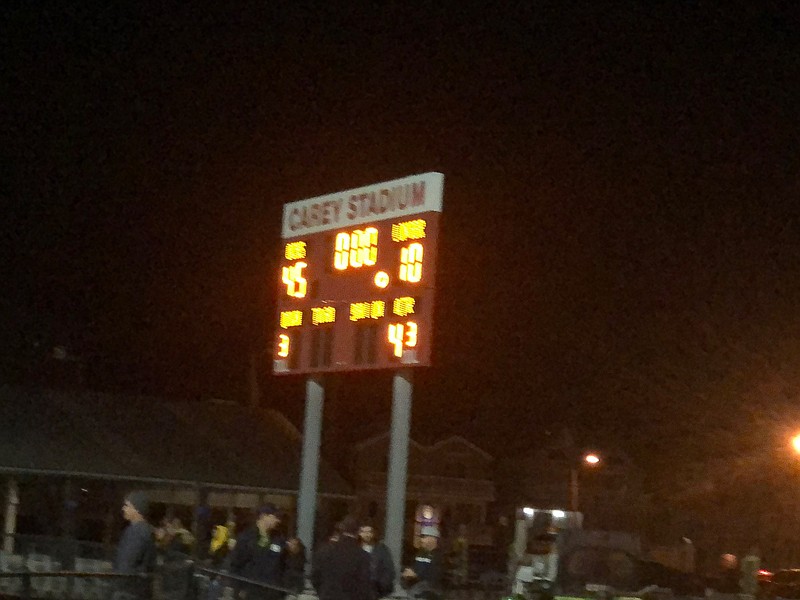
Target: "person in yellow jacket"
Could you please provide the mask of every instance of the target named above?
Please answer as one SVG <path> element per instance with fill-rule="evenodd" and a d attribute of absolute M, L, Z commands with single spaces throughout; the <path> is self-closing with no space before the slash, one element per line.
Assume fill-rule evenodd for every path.
<path fill-rule="evenodd" d="M 229 522 L 224 525 L 218 525 L 214 527 L 211 541 L 209 549 L 209 555 L 213 565 L 217 568 L 222 567 L 226 562 L 229 553 L 233 548 L 235 544 L 235 523 Z"/>

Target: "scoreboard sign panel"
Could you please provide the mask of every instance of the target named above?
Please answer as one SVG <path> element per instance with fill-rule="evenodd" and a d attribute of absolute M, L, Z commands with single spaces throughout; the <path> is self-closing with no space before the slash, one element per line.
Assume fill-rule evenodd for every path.
<path fill-rule="evenodd" d="M 276 275 L 278 313 L 276 318 L 273 372 L 278 374 L 333 372 L 429 365 L 430 359 L 439 218 L 442 208 L 443 174 L 427 173 L 316 198 L 289 203 L 284 206 L 280 268 Z"/>

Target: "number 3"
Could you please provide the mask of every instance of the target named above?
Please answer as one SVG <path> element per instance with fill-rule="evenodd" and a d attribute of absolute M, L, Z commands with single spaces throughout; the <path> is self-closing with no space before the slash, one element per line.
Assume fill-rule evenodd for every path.
<path fill-rule="evenodd" d="M 278 352 L 278 356 L 284 358 L 288 357 L 289 353 L 290 339 L 288 335 L 284 334 L 279 334 Z"/>

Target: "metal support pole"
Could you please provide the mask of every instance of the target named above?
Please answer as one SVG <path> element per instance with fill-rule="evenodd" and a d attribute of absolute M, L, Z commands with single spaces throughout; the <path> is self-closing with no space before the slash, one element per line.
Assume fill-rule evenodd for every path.
<path fill-rule="evenodd" d="M 402 557 L 406 493 L 408 454 L 412 400 L 412 377 L 410 369 L 405 369 L 395 372 L 393 380 L 393 391 L 391 436 L 387 480 L 385 543 L 390 551 L 395 565 L 396 573 L 400 574 Z"/>
<path fill-rule="evenodd" d="M 14 550 L 14 537 L 16 531 L 18 508 L 20 502 L 19 497 L 19 489 L 18 482 L 11 476 L 7 482 L 4 528 L 4 535 L 3 548 L 4 552 L 11 554 Z"/>
<path fill-rule="evenodd" d="M 578 471 L 577 467 L 573 466 L 570 471 L 570 506 L 572 512 L 577 513 L 579 504 L 579 490 Z"/>
<path fill-rule="evenodd" d="M 207 543 L 206 534 L 208 533 L 209 517 L 206 513 L 208 509 L 208 489 L 204 488 L 199 483 L 194 486 L 194 498 L 192 520 L 190 526 L 194 541 L 191 552 L 193 558 L 206 558 L 205 553 L 207 550 Z M 203 547 L 200 546 L 203 541 Z"/>
<path fill-rule="evenodd" d="M 314 528 L 316 511 L 318 478 L 324 398 L 324 390 L 321 380 L 315 377 L 309 377 L 306 383 L 306 399 L 301 471 L 300 476 L 300 486 L 298 500 L 298 536 L 307 549 L 314 548 Z"/>
<path fill-rule="evenodd" d="M 68 478 L 64 480 L 63 490 L 61 535 L 64 540 L 60 559 L 62 569 L 67 570 L 74 570 L 75 560 L 78 553 L 78 544 L 76 536 L 77 519 L 76 514 L 79 504 L 77 496 L 75 480 Z"/>

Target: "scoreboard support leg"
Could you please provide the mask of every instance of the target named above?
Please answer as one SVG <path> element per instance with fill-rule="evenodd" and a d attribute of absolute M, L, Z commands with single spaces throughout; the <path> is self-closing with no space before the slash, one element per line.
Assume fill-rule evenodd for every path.
<path fill-rule="evenodd" d="M 316 512 L 320 448 L 324 398 L 324 388 L 321 380 L 317 377 L 308 377 L 306 384 L 306 398 L 302 455 L 302 461 L 298 502 L 298 517 L 297 526 L 298 536 L 307 549 L 314 549 L 314 528 Z"/>
<path fill-rule="evenodd" d="M 397 573 L 399 576 L 403 551 L 403 540 L 406 494 L 408 453 L 412 402 L 412 369 L 403 369 L 395 372 L 393 382 L 391 437 L 388 466 L 387 483 L 386 517 L 384 541 L 391 553 Z"/>

